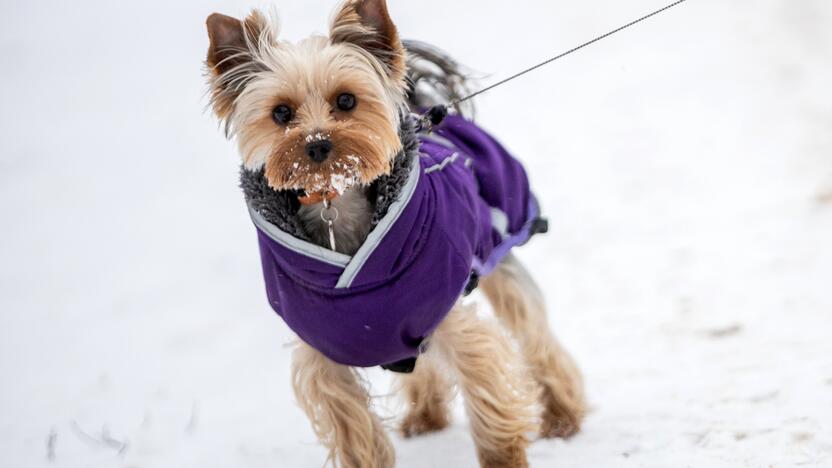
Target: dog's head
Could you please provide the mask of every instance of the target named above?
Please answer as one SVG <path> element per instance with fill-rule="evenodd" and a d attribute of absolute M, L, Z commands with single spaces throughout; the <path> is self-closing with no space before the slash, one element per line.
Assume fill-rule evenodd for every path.
<path fill-rule="evenodd" d="M 264 169 L 269 183 L 275 190 L 300 189 L 309 193 L 335 190 L 340 192 L 354 184 L 368 184 L 390 171 L 392 162 L 401 145 L 398 134 L 400 112 L 405 106 L 405 87 L 406 56 L 384 0 L 348 0 L 337 11 L 331 23 L 329 37 L 313 36 L 298 43 L 283 42 L 277 38 L 276 20 L 254 10 L 244 21 L 214 13 L 206 20 L 210 42 L 207 58 L 212 107 L 215 113 L 225 124 L 227 136 L 236 138 L 245 167 L 252 170 Z"/>

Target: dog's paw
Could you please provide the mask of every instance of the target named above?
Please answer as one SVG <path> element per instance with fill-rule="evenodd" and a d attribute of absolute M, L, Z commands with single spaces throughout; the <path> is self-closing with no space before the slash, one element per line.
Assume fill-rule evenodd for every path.
<path fill-rule="evenodd" d="M 580 420 L 562 415 L 556 415 L 548 412 L 543 416 L 540 428 L 540 433 L 541 437 L 549 439 L 554 438 L 568 438 L 573 436 L 580 431 Z"/>
<path fill-rule="evenodd" d="M 579 432 L 585 411 L 581 400 L 577 399 L 569 399 L 566 401 L 562 401 L 558 403 L 551 401 L 545 404 L 540 427 L 540 435 L 544 438 L 568 438 Z"/>
<path fill-rule="evenodd" d="M 481 468 L 528 468 L 529 466 L 526 454 L 526 444 L 524 443 L 519 445 L 506 448 L 497 452 L 479 451 L 478 454 Z"/>
<path fill-rule="evenodd" d="M 427 412 L 411 413 L 406 416 L 402 422 L 400 428 L 402 434 L 405 438 L 409 438 L 443 430 L 448 426 L 449 422 L 447 415 L 440 412 L 435 411 L 433 412 Z"/>

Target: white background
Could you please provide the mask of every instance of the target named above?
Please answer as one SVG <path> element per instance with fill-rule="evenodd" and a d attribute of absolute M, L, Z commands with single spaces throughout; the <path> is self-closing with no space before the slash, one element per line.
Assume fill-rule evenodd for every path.
<path fill-rule="evenodd" d="M 832 7 L 827 0 L 691 0 L 670 12 L 481 98 L 478 119 L 525 162 L 551 222 L 551 233 L 519 251 L 545 288 L 554 330 L 577 358 L 586 376 L 592 410 L 582 433 L 570 441 L 539 441 L 529 449 L 533 467 L 708 467 L 831 466 L 832 454 Z M 203 19 L 214 10 L 240 16 L 252 5 L 248 1 L 4 2 L 0 6 L 0 444 L 0 467 L 319 467 L 326 457 L 291 397 L 288 368 L 292 336 L 266 303 L 254 234 L 237 185 L 238 156 L 207 111 L 201 65 L 208 44 Z M 661 0 L 529 1 L 392 0 L 391 9 L 403 36 L 432 41 L 484 75 L 484 85 L 663 5 Z M 394 439 L 401 467 L 473 467 L 476 457 L 459 407 L 451 429 L 413 442 Z M 334 1 L 284 1 L 280 5 L 286 39 L 324 31 Z M 369 372 L 380 411 L 391 419 L 397 414 L 384 372 Z M 103 433 L 128 444 L 122 452 L 89 441 Z M 47 462 L 47 438 L 53 433 L 55 461 Z"/>

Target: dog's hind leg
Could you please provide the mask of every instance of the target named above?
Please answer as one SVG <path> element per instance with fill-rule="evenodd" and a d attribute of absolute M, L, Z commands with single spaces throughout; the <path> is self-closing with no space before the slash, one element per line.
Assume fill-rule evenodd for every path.
<path fill-rule="evenodd" d="M 329 450 L 329 458 L 342 468 L 393 468 L 395 460 L 394 449 L 379 420 L 369 409 L 370 401 L 369 394 L 356 373 L 352 368 L 335 363 L 302 342 L 293 354 L 293 386 L 297 401 L 307 415 L 318 438 Z"/>
<path fill-rule="evenodd" d="M 457 305 L 442 322 L 432 337 L 428 353 L 435 352 L 447 363 L 462 392 L 481 466 L 485 468 L 527 468 L 526 449 L 529 443 L 528 434 L 538 428 L 534 412 L 536 395 L 534 383 L 527 374 L 524 364 L 499 324 L 483 320 L 476 315 L 476 311 L 471 307 Z"/>
<path fill-rule="evenodd" d="M 509 254 L 493 273 L 480 281 L 480 286 L 492 305 L 496 315 L 512 333 L 519 344 L 523 354 L 535 378 L 542 387 L 541 400 L 544 410 L 540 433 L 544 437 L 569 437 L 578 431 L 585 412 L 582 378 L 573 360 L 555 339 L 549 327 L 542 294 L 529 273 L 517 259 Z"/>
<path fill-rule="evenodd" d="M 417 359 L 415 370 L 410 374 L 403 374 L 398 378 L 407 408 L 407 413 L 401 424 L 401 433 L 407 438 L 444 429 L 449 423 L 450 404 L 453 398 L 453 387 L 449 381 L 445 370 L 435 361 L 435 353 L 427 352 Z"/>

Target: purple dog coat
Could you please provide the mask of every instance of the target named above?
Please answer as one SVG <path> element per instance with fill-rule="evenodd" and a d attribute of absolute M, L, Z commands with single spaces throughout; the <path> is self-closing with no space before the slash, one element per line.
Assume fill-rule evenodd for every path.
<path fill-rule="evenodd" d="M 368 367 L 393 363 L 417 357 L 422 341 L 433 332 L 462 294 L 472 275 L 487 275 L 512 247 L 525 243 L 534 232 L 539 212 L 524 169 L 500 144 L 470 121 L 451 115 L 431 135 L 420 135 L 419 162 L 411 165 L 411 172 L 397 199 L 353 256 L 348 256 L 296 238 L 281 230 L 252 209 L 251 216 L 256 226 L 268 299 L 272 307 L 302 340 L 336 362 L 351 366 Z"/>

